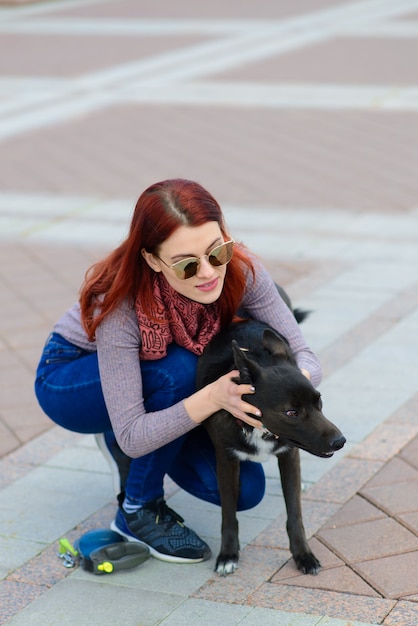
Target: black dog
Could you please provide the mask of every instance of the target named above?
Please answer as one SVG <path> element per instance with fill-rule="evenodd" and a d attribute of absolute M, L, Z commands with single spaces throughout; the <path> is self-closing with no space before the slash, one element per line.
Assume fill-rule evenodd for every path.
<path fill-rule="evenodd" d="M 263 430 L 254 429 L 248 425 L 235 419 L 231 414 L 223 409 L 204 421 L 215 447 L 217 463 L 217 475 L 222 507 L 222 542 L 215 569 L 221 575 L 233 573 L 237 566 L 239 555 L 238 522 L 235 514 L 239 488 L 239 459 L 265 460 L 268 455 L 277 455 L 287 513 L 287 531 L 290 542 L 290 549 L 297 566 L 304 573 L 316 574 L 321 565 L 308 546 L 302 519 L 301 504 L 301 478 L 299 448 L 317 456 L 327 458 L 343 447 L 346 441 L 340 430 L 323 416 L 320 394 L 300 371 L 285 338 L 264 323 L 249 320 L 235 324 L 215 337 L 207 347 L 199 360 L 197 379 L 199 389 L 232 369 L 238 369 L 240 373 L 238 383 L 246 383 L 254 385 L 256 393 L 243 398 L 262 411 Z M 300 321 L 307 315 L 302 311 L 295 311 L 295 317 Z M 285 293 L 285 302 L 290 304 Z"/>

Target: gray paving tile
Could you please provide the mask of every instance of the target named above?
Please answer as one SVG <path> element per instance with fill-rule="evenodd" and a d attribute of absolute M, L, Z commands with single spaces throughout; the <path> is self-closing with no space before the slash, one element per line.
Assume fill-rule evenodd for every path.
<path fill-rule="evenodd" d="M 259 626 L 260 623 L 264 626 L 290 626 L 319 626 L 320 622 L 318 616 L 312 616 L 294 613 L 287 613 L 283 611 L 279 611 L 270 609 L 255 608 L 239 623 L 243 626 Z M 334 626 L 332 623 L 328 626 Z"/>
<path fill-rule="evenodd" d="M 105 475 L 95 474 L 93 478 L 87 473 L 76 471 L 53 468 L 39 467 L 0 492 L 0 534 L 30 540 L 48 543 L 56 540 L 74 526 L 81 520 L 85 519 L 113 499 L 109 477 Z"/>
<path fill-rule="evenodd" d="M 197 587 L 201 586 L 213 575 L 214 563 L 214 558 L 199 564 L 184 564 L 166 563 L 150 557 L 145 563 L 138 567 L 130 570 L 120 571 L 108 576 L 95 576 L 94 582 L 99 582 L 110 587 L 115 586 L 130 587 L 135 593 L 139 589 L 145 592 L 162 592 L 182 597 L 186 597 L 193 593 Z M 71 579 L 88 582 L 92 580 L 92 574 L 79 568 L 72 574 Z"/>
<path fill-rule="evenodd" d="M 208 626 L 218 626 L 219 622 L 227 626 L 234 626 L 240 622 L 251 610 L 251 608 L 242 606 L 213 602 L 204 600 L 188 599 L 168 617 L 160 623 L 164 626 L 177 626 L 180 624 L 183 626 L 193 626 L 197 624 Z"/>
<path fill-rule="evenodd" d="M 156 592 L 115 585 L 110 586 L 95 579 L 85 580 L 77 580 L 70 577 L 56 585 L 40 598 L 14 616 L 8 623 L 14 626 L 56 626 L 57 622 L 65 626 L 91 626 L 91 624 L 108 623 L 118 624 L 122 621 L 127 626 L 153 626 L 158 623 L 169 614 L 183 601 L 183 597 L 161 591 Z"/>
<path fill-rule="evenodd" d="M 23 539 L 12 536 L 4 536 L 0 536 L 0 551 L 2 555 L 0 567 L 0 579 L 4 579 L 8 574 L 21 566 L 45 548 L 45 543 Z"/>

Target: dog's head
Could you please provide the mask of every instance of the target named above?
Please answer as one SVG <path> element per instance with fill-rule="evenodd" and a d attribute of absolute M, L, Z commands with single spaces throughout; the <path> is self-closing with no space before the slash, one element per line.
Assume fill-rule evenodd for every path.
<path fill-rule="evenodd" d="M 255 394 L 244 396 L 245 400 L 259 408 L 262 413 L 262 422 L 265 428 L 284 445 L 296 446 L 320 457 L 330 457 L 336 451 L 342 448 L 346 441 L 340 430 L 323 415 L 321 395 L 299 369 L 287 343 L 284 338 L 270 329 L 263 330 L 261 345 L 256 350 L 239 347 L 236 341 L 232 341 L 235 364 L 240 373 L 239 382 L 251 384 L 255 387 Z"/>

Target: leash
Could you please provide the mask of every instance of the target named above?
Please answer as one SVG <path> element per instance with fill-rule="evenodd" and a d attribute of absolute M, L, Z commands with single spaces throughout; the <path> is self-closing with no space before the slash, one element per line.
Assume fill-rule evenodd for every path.
<path fill-rule="evenodd" d="M 63 565 L 68 568 L 75 567 L 78 563 L 87 571 L 97 574 L 109 574 L 113 572 L 137 567 L 150 557 L 149 548 L 143 544 L 130 542 L 113 530 L 93 530 L 84 534 L 72 545 L 66 537 L 60 539 L 58 557 L 63 560 Z"/>

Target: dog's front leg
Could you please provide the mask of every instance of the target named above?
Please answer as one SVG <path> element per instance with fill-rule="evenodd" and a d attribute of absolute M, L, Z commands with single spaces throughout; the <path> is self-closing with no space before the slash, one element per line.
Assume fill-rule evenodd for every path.
<path fill-rule="evenodd" d="M 237 568 L 239 556 L 239 547 L 238 524 L 236 513 L 239 491 L 239 478 L 240 466 L 238 460 L 228 458 L 225 450 L 218 449 L 216 454 L 218 483 L 221 501 L 222 513 L 221 544 L 221 548 L 216 561 L 215 571 L 223 576 L 234 572 Z"/>
<path fill-rule="evenodd" d="M 290 549 L 298 569 L 307 574 L 317 574 L 321 566 L 319 561 L 311 551 L 308 545 L 302 519 L 301 496 L 301 483 L 300 456 L 298 448 L 293 448 L 288 451 L 278 456 L 278 460 L 284 497 L 287 511 L 287 531 L 290 542 Z"/>

